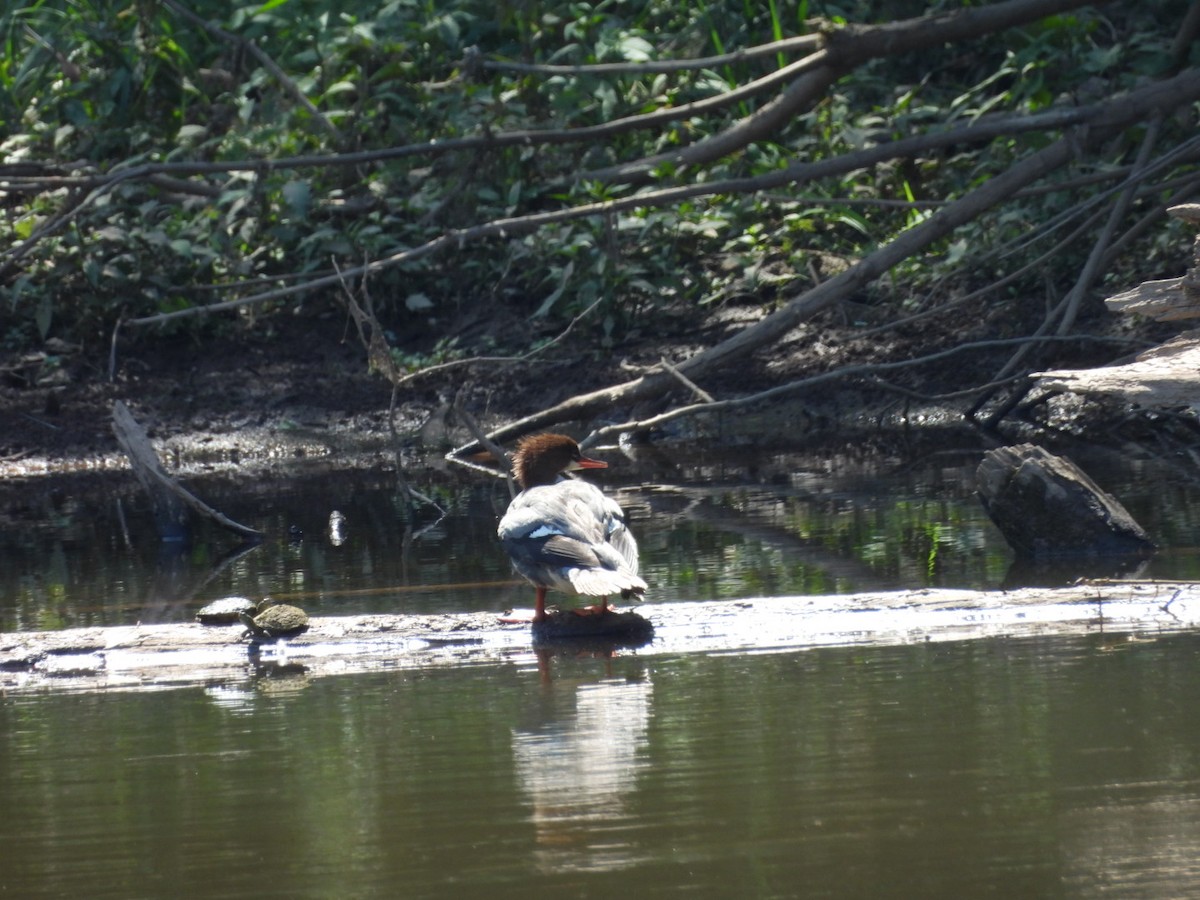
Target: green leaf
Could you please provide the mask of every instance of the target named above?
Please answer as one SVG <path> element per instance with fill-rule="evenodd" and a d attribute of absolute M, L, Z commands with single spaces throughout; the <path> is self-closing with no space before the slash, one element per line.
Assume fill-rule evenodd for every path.
<path fill-rule="evenodd" d="M 307 181 L 293 180 L 284 184 L 281 192 L 292 216 L 302 220 L 307 218 L 311 202 L 311 189 Z"/>
<path fill-rule="evenodd" d="M 562 276 L 558 287 L 543 301 L 541 305 L 532 317 L 537 318 L 546 315 L 565 291 L 574 269 L 574 262 L 569 262 L 562 271 Z"/>
<path fill-rule="evenodd" d="M 507 198 L 507 206 L 509 211 L 515 210 L 519 203 L 523 185 L 521 180 L 516 180 L 510 187 Z"/>
<path fill-rule="evenodd" d="M 358 87 L 354 82 L 343 80 L 335 83 L 329 86 L 324 93 L 323 97 L 330 97 L 338 94 L 357 91 Z"/>
<path fill-rule="evenodd" d="M 256 9 L 251 15 L 256 16 L 279 7 L 286 4 L 290 0 L 266 0 L 268 1 Z"/>
<path fill-rule="evenodd" d="M 636 36 L 625 36 L 619 45 L 620 53 L 625 60 L 632 62 L 642 62 L 649 61 L 652 57 L 654 50 L 653 46 L 643 38 Z"/>
<path fill-rule="evenodd" d="M 207 134 L 207 130 L 206 126 L 200 125 L 185 125 L 180 127 L 178 134 L 178 139 L 180 143 L 187 146 L 191 146 L 203 140 Z"/>
<path fill-rule="evenodd" d="M 35 323 L 38 329 L 41 339 L 45 340 L 49 333 L 53 318 L 53 302 L 49 296 L 44 295 L 41 299 L 37 307 L 35 314 Z"/>

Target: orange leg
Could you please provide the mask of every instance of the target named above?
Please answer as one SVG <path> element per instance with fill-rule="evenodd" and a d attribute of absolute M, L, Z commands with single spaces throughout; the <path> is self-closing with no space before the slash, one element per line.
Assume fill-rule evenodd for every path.
<path fill-rule="evenodd" d="M 540 587 L 536 587 L 535 610 L 532 618 L 526 614 L 504 613 L 499 616 L 499 622 L 506 624 L 538 623 L 546 621 L 545 600 L 547 589 Z"/>

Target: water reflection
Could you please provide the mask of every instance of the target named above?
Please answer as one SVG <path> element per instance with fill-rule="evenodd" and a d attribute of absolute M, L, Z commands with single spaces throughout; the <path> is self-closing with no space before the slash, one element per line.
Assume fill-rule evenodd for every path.
<path fill-rule="evenodd" d="M 1081 896 L 1101 895 L 1173 898 L 1196 897 L 1200 892 L 1200 798 L 1196 797 L 1197 783 L 1183 784 L 1136 785 L 1116 792 L 1107 802 L 1072 812 L 1064 819 L 1064 857 L 1069 863 L 1063 879 L 1065 887 Z"/>
<path fill-rule="evenodd" d="M 277 699 L 297 695 L 313 684 L 304 665 L 289 662 L 285 658 L 263 661 L 252 658 L 246 678 L 240 681 L 214 683 L 204 689 L 205 696 L 218 708 L 226 712 L 241 715 L 252 715 L 265 698 Z"/>
<path fill-rule="evenodd" d="M 89 625 L 188 621 L 203 602 L 232 594 L 296 603 L 315 615 L 496 611 L 528 604 L 527 590 L 512 576 L 510 563 L 495 539 L 495 525 L 508 500 L 503 484 L 437 476 L 418 486 L 445 510 L 409 511 L 394 476 L 381 472 L 311 470 L 297 466 L 294 479 L 281 483 L 216 477 L 191 485 L 231 517 L 264 530 L 267 540 L 243 554 L 227 533 L 203 529 L 191 544 L 161 551 L 151 518 L 128 475 L 58 477 L 24 493 L 0 483 L 0 632 Z M 916 587 L 992 588 L 1094 575 L 1073 565 L 1062 573 L 1010 571 L 1011 554 L 974 497 L 974 459 L 934 460 L 881 475 L 846 459 L 830 458 L 818 466 L 783 455 L 756 460 L 681 463 L 675 459 L 657 482 L 653 470 L 624 472 L 638 487 L 620 489 L 616 466 L 605 486 L 629 512 L 642 552 L 642 568 L 656 601 L 722 599 L 783 594 L 819 594 Z M 1097 479 L 1114 491 L 1163 549 L 1138 576 L 1187 579 L 1200 576 L 1200 487 L 1186 483 L 1164 493 L 1158 471 L 1143 465 Z"/>
<path fill-rule="evenodd" d="M 249 668 L 239 686 L 156 692 L 0 696 L 0 892 L 16 897 L 419 897 L 644 896 L 982 897 L 1098 896 L 1185 897 L 1200 895 L 1200 671 L 1195 634 L 1131 640 L 1108 634 L 1098 638 L 995 640 L 884 648 L 841 648 L 769 655 L 611 656 L 524 656 L 508 664 L 308 680 L 304 673 Z"/>
<path fill-rule="evenodd" d="M 513 729 L 513 758 L 518 781 L 526 798 L 535 833 L 534 861 L 542 873 L 601 871 L 626 868 L 638 862 L 642 853 L 633 837 L 637 832 L 627 802 L 636 791 L 638 770 L 645 766 L 646 735 L 651 714 L 652 684 L 648 676 L 580 681 L 579 677 L 552 677 L 552 651 L 540 650 L 539 667 L 543 689 L 519 728 Z"/>

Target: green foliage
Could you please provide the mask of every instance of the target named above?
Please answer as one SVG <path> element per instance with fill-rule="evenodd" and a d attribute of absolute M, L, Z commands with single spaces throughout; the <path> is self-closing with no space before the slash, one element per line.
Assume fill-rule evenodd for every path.
<path fill-rule="evenodd" d="M 517 130 L 583 127 L 712 96 L 788 62 L 783 57 L 698 72 L 546 75 L 475 69 L 464 62 L 471 47 L 490 60 L 577 64 L 701 56 L 759 44 L 807 30 L 806 15 L 860 23 L 921 14 L 929 4 L 711 2 L 683 4 L 638 0 L 512 2 L 379 0 L 348 10 L 327 0 L 276 0 L 240 6 L 201 0 L 187 7 L 227 35 L 204 29 L 161 1 L 44 0 L 0 13 L 0 165 L 26 165 L 55 177 L 131 170 L 144 163 L 253 161 L 374 150 Z M 393 157 L 350 166 L 309 165 L 201 174 L 172 182 L 130 178 L 83 204 L 0 279 L 5 348 L 15 349 L 56 335 L 102 347 L 116 319 L 189 308 L 393 254 L 459 228 L 548 208 L 625 196 L 628 190 L 577 178 L 580 172 L 651 155 L 712 135 L 766 103 L 770 95 L 713 114 L 593 142 Z M 750 294 L 768 305 L 817 258 L 855 259 L 929 215 L 928 211 L 850 204 L 869 198 L 913 200 L 953 198 L 1018 158 L 1037 138 L 999 140 L 986 148 L 859 171 L 770 196 L 727 196 L 564 223 L 382 271 L 370 282 L 377 309 L 397 334 L 444 327 L 449 315 L 503 305 L 534 328 L 519 336 L 485 335 L 491 342 L 535 341 L 599 302 L 589 323 L 602 347 L 618 342 L 652 310 Z M 1075 93 L 1115 91 L 1160 74 L 1172 36 L 1168 1 L 1058 16 L 975 45 L 875 61 L 849 74 L 819 106 L 770 137 L 699 172 L 659 171 L 663 183 L 761 175 L 800 160 L 817 161 L 949 121 L 968 122 L 991 112 L 1032 113 Z M 1014 238 L 1074 202 L 1066 193 L 1017 203 L 986 225 L 973 226 L 943 247 L 943 267 L 915 260 L 897 272 L 914 296 L 959 265 L 971 281 L 1000 264 L 971 264 L 976 251 Z M 7 196 L 0 247 L 17 246 L 85 198 L 67 183 Z M 421 359 L 470 350 L 435 332 Z M 792 270 L 792 277 L 762 278 L 767 262 Z"/>

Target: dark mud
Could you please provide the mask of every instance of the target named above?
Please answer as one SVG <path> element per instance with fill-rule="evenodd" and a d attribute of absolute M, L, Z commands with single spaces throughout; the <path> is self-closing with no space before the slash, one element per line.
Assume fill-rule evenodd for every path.
<path fill-rule="evenodd" d="M 394 394 L 385 378 L 369 371 L 366 354 L 351 322 L 339 310 L 272 315 L 252 323 L 211 328 L 203 338 L 147 330 L 123 336 L 117 347 L 115 377 L 108 378 L 109 347 L 77 348 L 50 342 L 44 352 L 0 361 L 0 492 L 46 473 L 102 472 L 127 468 L 110 428 L 113 403 L 122 399 L 149 434 L 169 470 L 183 476 L 223 472 L 230 477 L 285 476 L 298 460 L 326 459 L 332 467 L 441 467 L 444 452 L 472 438 L 450 409 L 457 402 L 486 428 L 510 421 L 583 392 L 627 381 L 666 359 L 676 362 L 739 331 L 771 311 L 758 303 L 746 304 L 662 314 L 612 347 L 582 326 L 534 362 L 474 364 L 415 378 Z M 963 417 L 974 397 L 939 400 L 938 395 L 989 381 L 1013 350 L 956 354 L 935 364 L 890 372 L 887 381 L 845 379 L 780 401 L 766 402 L 718 415 L 681 419 L 651 437 L 656 442 L 763 451 L 812 452 L 828 457 L 911 459 L 946 449 L 978 449 L 1027 440 L 1053 447 L 1063 440 L 1095 440 L 1112 445 L 1160 445 L 1169 421 L 1152 422 L 1093 401 L 1053 399 L 1007 418 L 1002 428 L 989 433 Z M 798 378 L 854 364 L 896 362 L 991 336 L 995 324 L 966 311 L 879 333 L 871 333 L 871 309 L 848 303 L 799 326 L 778 344 L 703 380 L 701 387 L 718 399 L 736 398 Z M 1063 344 L 1037 358 L 1037 365 L 1084 366 L 1107 362 L 1119 351 L 1107 343 Z M 683 386 L 655 403 L 613 410 L 599 418 L 609 421 L 650 414 L 695 400 Z M 529 323 L 488 323 L 488 346 L 527 346 Z M 437 334 L 392 337 L 408 358 L 430 361 Z M 561 424 L 566 431 L 585 434 L 596 422 Z M 469 353 L 496 353 L 477 342 Z"/>

